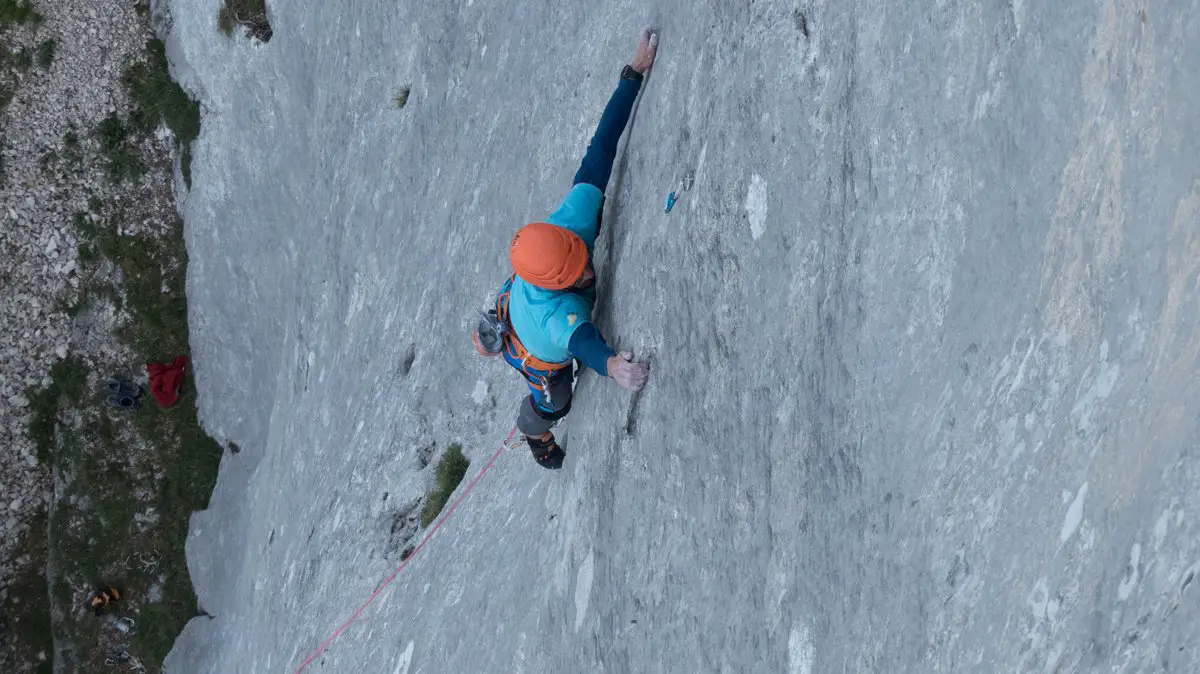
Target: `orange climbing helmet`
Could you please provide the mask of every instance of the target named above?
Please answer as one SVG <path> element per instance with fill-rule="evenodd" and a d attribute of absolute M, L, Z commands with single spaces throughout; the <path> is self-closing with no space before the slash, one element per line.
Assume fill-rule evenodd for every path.
<path fill-rule="evenodd" d="M 557 290 L 568 288 L 581 278 L 588 263 L 588 252 L 584 241 L 573 232 L 563 227 L 537 221 L 522 227 L 514 236 L 510 245 L 510 259 L 515 273 L 526 282 L 544 289 Z"/>

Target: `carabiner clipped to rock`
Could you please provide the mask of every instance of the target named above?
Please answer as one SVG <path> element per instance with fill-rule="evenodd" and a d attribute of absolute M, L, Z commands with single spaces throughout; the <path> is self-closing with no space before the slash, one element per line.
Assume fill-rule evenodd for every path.
<path fill-rule="evenodd" d="M 669 214 L 676 203 L 682 196 L 684 192 L 690 190 L 694 183 L 694 171 L 688 171 L 681 180 L 677 188 L 669 193 L 666 198 L 664 212 Z"/>

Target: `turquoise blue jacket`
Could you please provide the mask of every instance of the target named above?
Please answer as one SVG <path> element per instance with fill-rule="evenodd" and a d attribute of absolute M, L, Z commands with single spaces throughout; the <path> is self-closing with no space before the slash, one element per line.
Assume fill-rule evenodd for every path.
<path fill-rule="evenodd" d="M 595 300 L 594 288 L 573 291 L 547 290 L 531 285 L 518 277 L 513 280 L 509 306 L 510 321 L 517 336 L 533 356 L 548 362 L 565 362 L 573 357 L 570 347 L 571 338 L 581 325 L 590 322 Z M 586 243 L 590 262 L 598 232 L 600 211 L 603 201 L 603 194 L 595 185 L 583 183 L 573 186 L 561 204 L 545 221 L 571 230 Z"/>

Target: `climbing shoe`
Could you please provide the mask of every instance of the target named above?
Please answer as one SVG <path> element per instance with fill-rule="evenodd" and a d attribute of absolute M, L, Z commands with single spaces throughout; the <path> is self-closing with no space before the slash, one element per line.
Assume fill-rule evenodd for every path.
<path fill-rule="evenodd" d="M 122 409 L 135 409 L 140 406 L 139 399 L 125 395 L 113 394 L 107 397 L 106 401 L 110 406 Z"/>
<path fill-rule="evenodd" d="M 566 454 L 556 442 L 552 433 L 548 432 L 541 436 L 526 436 L 526 440 L 536 462 L 541 466 L 548 469 L 561 469 Z"/>
<path fill-rule="evenodd" d="M 122 397 L 135 398 L 139 398 L 143 393 L 142 387 L 130 381 L 117 379 L 108 379 L 105 384 L 107 391 L 111 394 Z"/>

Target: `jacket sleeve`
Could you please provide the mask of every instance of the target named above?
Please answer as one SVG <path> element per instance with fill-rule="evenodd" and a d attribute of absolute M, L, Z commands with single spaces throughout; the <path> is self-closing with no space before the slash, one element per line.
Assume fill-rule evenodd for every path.
<path fill-rule="evenodd" d="M 569 351 L 573 356 L 581 361 L 587 366 L 603 376 L 608 376 L 607 360 L 616 353 L 607 343 L 597 327 L 589 321 L 580 325 L 571 336 L 569 343 Z"/>

